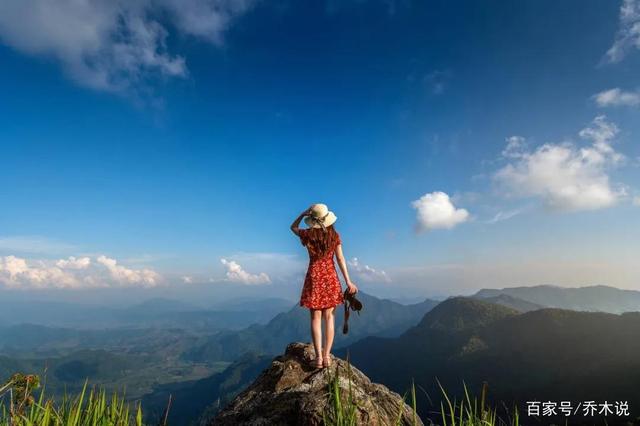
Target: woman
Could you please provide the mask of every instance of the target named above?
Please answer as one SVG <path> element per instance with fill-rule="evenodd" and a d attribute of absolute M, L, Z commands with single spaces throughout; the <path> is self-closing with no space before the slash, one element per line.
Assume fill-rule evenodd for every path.
<path fill-rule="evenodd" d="M 301 294 L 300 305 L 309 308 L 311 319 L 311 333 L 316 356 L 313 366 L 317 368 L 329 367 L 331 363 L 330 353 L 334 337 L 334 311 L 336 306 L 344 302 L 342 288 L 334 264 L 334 253 L 350 294 L 355 294 L 358 290 L 357 286 L 350 280 L 342 250 L 340 237 L 332 224 L 338 219 L 324 204 L 315 204 L 301 213 L 291 225 L 291 229 L 300 239 L 302 244 L 307 248 L 309 256 L 309 264 Z M 322 318 L 325 323 L 325 339 L 322 343 L 322 332 L 321 328 Z M 303 217 L 309 229 L 298 228 Z"/>

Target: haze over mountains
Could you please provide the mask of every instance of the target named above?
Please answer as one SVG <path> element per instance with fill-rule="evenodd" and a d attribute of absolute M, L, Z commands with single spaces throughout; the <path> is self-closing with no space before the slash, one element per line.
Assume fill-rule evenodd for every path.
<path fill-rule="evenodd" d="M 140 303 L 126 307 L 118 307 L 46 301 L 0 301 L 0 326 L 7 326 L 24 323 L 37 324 L 52 327 L 61 327 L 82 329 L 172 327 L 208 332 L 224 329 L 240 329 L 255 323 L 263 323 L 268 321 L 275 315 L 291 306 L 291 302 L 283 299 L 270 299 L 258 300 L 251 298 L 232 300 L 225 304 L 220 304 L 207 309 L 188 303 L 162 298 L 153 298 Z"/>
<path fill-rule="evenodd" d="M 353 363 L 374 380 L 403 393 L 413 377 L 437 401 L 439 389 L 434 388 L 436 375 L 452 394 L 460 395 L 462 379 L 474 386 L 488 379 L 493 401 L 532 397 L 549 398 L 623 397 L 635 403 L 637 395 L 631 384 L 639 380 L 640 360 L 640 312 L 614 315 L 625 310 L 640 311 L 640 292 L 601 286 L 570 289 L 550 286 L 484 289 L 469 297 L 454 297 L 441 302 L 427 299 L 419 303 L 405 305 L 361 292 L 359 297 L 365 305 L 361 315 L 351 314 L 349 335 L 341 334 L 343 309 L 337 309 L 335 351 L 342 356 L 349 352 Z M 279 299 L 261 300 L 246 298 L 205 309 L 191 304 L 156 298 L 123 309 L 59 303 L 0 304 L 0 370 L 2 379 L 16 371 L 39 373 L 48 365 L 48 381 L 51 391 L 80 389 L 85 378 L 114 390 L 126 387 L 130 398 L 143 397 L 150 417 L 161 412 L 169 394 L 173 394 L 174 419 L 210 419 L 218 409 L 250 383 L 270 361 L 291 341 L 309 341 L 308 310 Z M 430 406 L 427 400 L 419 402 L 422 410 Z"/>
<path fill-rule="evenodd" d="M 498 289 L 482 289 L 473 295 L 473 297 L 491 301 L 492 298 L 502 298 L 509 297 L 530 303 L 532 308 L 536 305 L 544 307 L 550 307 L 584 311 L 619 313 L 635 311 L 640 311 L 640 291 L 632 290 L 625 290 L 603 285 L 572 288 L 544 285 L 528 287 L 517 287 Z M 499 304 L 501 299 L 495 299 Z M 524 304 L 522 308 L 528 308 Z"/>
<path fill-rule="evenodd" d="M 213 415 L 219 407 L 214 401 L 226 401 L 238 392 L 255 377 L 272 357 L 290 342 L 309 339 L 308 313 L 306 309 L 287 303 L 284 311 L 276 314 L 265 324 L 255 323 L 241 329 L 243 323 L 254 318 L 246 313 L 266 314 L 260 310 L 276 309 L 281 301 L 277 299 L 266 300 L 265 307 L 254 299 L 244 299 L 225 305 L 229 327 L 194 325 L 192 321 L 205 315 L 220 315 L 220 311 L 203 311 L 199 308 L 164 300 L 155 299 L 128 309 L 105 309 L 93 316 L 95 322 L 91 323 L 91 306 L 49 305 L 59 322 L 81 317 L 82 328 L 54 327 L 32 324 L 20 324 L 17 316 L 4 315 L 17 324 L 0 327 L 0 377 L 7 377 L 16 371 L 42 374 L 46 365 L 49 389 L 56 393 L 63 390 L 78 391 L 86 378 L 111 390 L 127 388 L 129 397 L 145 396 L 150 416 L 162 410 L 169 392 L 174 395 L 174 417 L 192 416 L 195 420 L 201 413 L 192 409 L 209 410 Z M 337 310 L 337 346 L 344 345 L 368 335 L 396 336 L 419 321 L 425 313 L 439 302 L 428 300 L 410 306 L 360 293 L 360 298 L 366 307 L 362 315 L 353 314 L 350 321 L 351 331 L 347 336 L 341 334 L 343 310 Z M 116 328 L 100 328 L 107 320 L 109 324 L 127 324 Z M 121 318 L 109 318 L 117 312 Z"/>
<path fill-rule="evenodd" d="M 266 324 L 256 324 L 240 331 L 224 331 L 208 338 L 204 342 L 185 354 L 185 358 L 192 361 L 205 362 L 212 359 L 217 360 L 231 361 L 246 353 L 279 354 L 284 346 L 293 341 L 309 341 L 309 313 L 307 309 L 296 306 L 287 311 L 279 314 Z M 344 314 L 342 307 L 336 311 L 336 328 L 335 347 L 341 347 L 368 335 L 387 336 L 396 336 L 409 327 L 417 323 L 424 314 L 439 303 L 428 299 L 418 304 L 404 305 L 385 299 L 379 299 L 360 291 L 358 296 L 365 306 L 361 316 L 354 313 L 350 316 L 350 332 L 346 335 L 341 333 Z"/>

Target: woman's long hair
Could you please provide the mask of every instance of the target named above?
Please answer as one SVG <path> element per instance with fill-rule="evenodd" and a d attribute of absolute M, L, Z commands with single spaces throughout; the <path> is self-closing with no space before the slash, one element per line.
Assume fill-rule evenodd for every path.
<path fill-rule="evenodd" d="M 338 235 L 333 225 L 323 228 L 309 228 L 306 241 L 306 245 L 312 255 L 317 256 L 323 256 L 335 248 L 338 239 Z"/>

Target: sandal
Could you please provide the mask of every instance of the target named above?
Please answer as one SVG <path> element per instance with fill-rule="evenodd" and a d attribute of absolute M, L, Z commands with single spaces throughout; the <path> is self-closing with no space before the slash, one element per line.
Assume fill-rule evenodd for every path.
<path fill-rule="evenodd" d="M 323 368 L 327 368 L 331 367 L 332 364 L 331 355 L 330 355 L 326 357 L 323 357 L 322 366 Z"/>
<path fill-rule="evenodd" d="M 323 368 L 324 364 L 323 358 L 321 357 L 316 357 L 315 359 L 311 360 L 309 360 L 308 365 L 313 368 L 318 369 Z"/>

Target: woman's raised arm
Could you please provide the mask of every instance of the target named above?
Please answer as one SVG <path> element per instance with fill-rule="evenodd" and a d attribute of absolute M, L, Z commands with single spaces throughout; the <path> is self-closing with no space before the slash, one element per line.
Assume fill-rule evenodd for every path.
<path fill-rule="evenodd" d="M 311 211 L 312 207 L 309 207 L 298 216 L 291 225 L 290 228 L 294 234 L 299 235 L 299 225 L 300 223 L 304 217 L 309 215 Z"/>

